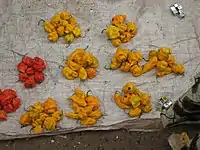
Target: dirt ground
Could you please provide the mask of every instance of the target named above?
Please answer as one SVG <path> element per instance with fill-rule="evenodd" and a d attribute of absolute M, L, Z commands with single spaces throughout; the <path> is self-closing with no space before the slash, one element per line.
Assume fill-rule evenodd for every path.
<path fill-rule="evenodd" d="M 184 125 L 186 126 L 181 126 L 169 129 L 162 129 L 161 131 L 151 132 L 129 132 L 124 130 L 108 131 L 96 131 L 72 133 L 63 135 L 52 136 L 27 139 L 23 139 L 8 141 L 0 141 L 0 150 L 57 150 L 113 150 L 170 150 L 167 139 L 171 133 L 180 133 L 184 131 L 188 132 L 189 136 L 194 136 L 196 132 L 200 132 L 200 127 L 197 125 L 192 125 L 188 126 Z"/>

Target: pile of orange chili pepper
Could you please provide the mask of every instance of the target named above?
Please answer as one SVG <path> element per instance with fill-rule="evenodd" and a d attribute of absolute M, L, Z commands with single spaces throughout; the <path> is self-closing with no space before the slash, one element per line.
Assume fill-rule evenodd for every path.
<path fill-rule="evenodd" d="M 51 130 L 56 130 L 58 121 L 60 121 L 62 118 L 63 114 L 62 110 L 59 109 L 55 100 L 51 98 L 49 98 L 43 103 L 37 102 L 29 107 L 29 109 L 20 117 L 19 122 L 22 126 L 25 126 L 32 125 L 32 129 L 34 133 L 42 133 L 45 129 L 48 130 L 53 131 Z"/>
<path fill-rule="evenodd" d="M 82 32 L 81 28 L 77 25 L 77 21 L 76 20 L 70 13 L 66 11 L 62 11 L 61 13 L 58 13 L 53 16 L 50 21 L 46 21 L 42 20 L 44 23 L 44 29 L 48 34 L 48 40 L 54 42 L 55 42 L 59 39 L 57 38 L 64 36 L 64 40 L 69 44 L 73 42 L 75 38 L 77 38 L 81 36 Z"/>
<path fill-rule="evenodd" d="M 98 119 L 102 117 L 102 113 L 100 109 L 99 99 L 96 96 L 88 95 L 88 91 L 87 93 L 84 93 L 82 90 L 74 88 L 74 95 L 68 98 L 72 101 L 72 107 L 74 111 L 75 112 L 70 112 L 66 113 L 66 115 L 68 118 L 75 119 L 80 119 L 82 125 L 92 125 L 96 123 Z"/>
<path fill-rule="evenodd" d="M 121 43 L 126 43 L 130 41 L 136 34 L 137 32 L 137 28 L 135 23 L 133 22 L 126 22 L 126 15 L 115 15 L 112 19 L 111 25 L 107 28 L 105 32 L 110 41 L 111 40 L 113 46 L 117 47 L 120 46 Z"/>
<path fill-rule="evenodd" d="M 20 98 L 17 97 L 17 94 L 15 90 L 9 89 L 3 89 L 5 90 L 0 90 L 0 120 L 7 120 L 7 113 L 15 112 L 20 106 L 21 105 L 21 101 Z"/>
<path fill-rule="evenodd" d="M 96 77 L 96 69 L 99 65 L 97 58 L 90 52 L 88 52 L 84 49 L 82 48 L 78 48 L 72 52 L 70 56 L 68 56 L 66 62 L 66 66 L 62 69 L 62 73 L 65 77 L 65 78 L 69 80 L 74 80 L 72 79 L 78 78 L 81 80 L 92 79 Z"/>
<path fill-rule="evenodd" d="M 146 93 L 144 93 L 138 90 L 135 85 L 131 82 L 127 82 L 122 89 L 122 93 L 118 91 L 115 92 L 114 97 L 115 102 L 119 108 L 124 109 L 129 109 L 129 116 L 132 117 L 137 117 L 141 115 L 143 113 L 141 112 L 147 113 L 151 111 L 152 109 L 152 105 L 150 99 L 150 95 Z"/>
<path fill-rule="evenodd" d="M 149 58 L 148 62 L 143 65 L 139 65 L 139 64 L 143 58 L 143 56 L 141 52 L 139 51 L 131 51 L 127 49 L 124 49 L 120 47 L 118 47 L 113 57 L 110 65 L 110 69 L 114 70 L 119 68 L 121 70 L 125 72 L 131 72 L 133 76 L 137 77 L 155 68 L 156 68 L 157 72 L 156 75 L 159 77 L 166 75 L 173 72 L 173 73 L 178 74 L 183 74 L 184 72 L 184 66 L 181 64 L 177 64 L 173 55 L 170 48 L 159 48 L 157 52 L 157 50 L 153 50 L 149 51 Z"/>
<path fill-rule="evenodd" d="M 44 60 L 38 57 L 34 57 L 33 60 L 31 57 L 27 56 L 25 56 L 22 60 L 17 66 L 17 68 L 20 74 L 19 75 L 19 81 L 23 82 L 25 88 L 32 88 L 36 86 L 36 84 L 40 84 L 41 83 L 45 80 L 45 76 L 43 72 L 46 68 L 46 64 Z"/>

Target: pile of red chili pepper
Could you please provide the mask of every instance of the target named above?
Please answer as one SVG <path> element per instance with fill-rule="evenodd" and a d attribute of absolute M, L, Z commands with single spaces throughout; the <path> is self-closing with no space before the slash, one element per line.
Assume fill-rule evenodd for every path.
<path fill-rule="evenodd" d="M 36 86 L 36 84 L 40 84 L 41 83 L 45 80 L 45 76 L 43 72 L 46 68 L 46 65 L 44 60 L 38 57 L 34 57 L 33 60 L 31 57 L 27 56 L 26 55 L 18 65 L 17 68 L 20 73 L 19 76 L 19 81 L 23 82 L 26 89 L 27 88 L 32 88 Z"/>
<path fill-rule="evenodd" d="M 7 113 L 15 112 L 20 106 L 21 102 L 20 98 L 17 97 L 17 94 L 15 90 L 9 89 L 3 89 L 5 90 L 0 90 L 0 120 L 7 120 Z"/>

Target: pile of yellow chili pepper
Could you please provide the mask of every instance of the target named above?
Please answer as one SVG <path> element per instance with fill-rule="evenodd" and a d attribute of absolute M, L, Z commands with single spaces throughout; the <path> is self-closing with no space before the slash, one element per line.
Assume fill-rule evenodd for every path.
<path fill-rule="evenodd" d="M 150 99 L 150 95 L 146 93 L 144 93 L 138 90 L 135 85 L 131 82 L 127 82 L 122 89 L 122 93 L 118 91 L 116 91 L 114 95 L 114 99 L 118 107 L 120 107 L 122 109 L 129 109 L 129 116 L 132 117 L 137 117 L 141 115 L 143 113 L 141 112 L 147 113 L 151 111 L 152 109 L 152 105 Z"/>
<path fill-rule="evenodd" d="M 82 125 L 91 125 L 95 124 L 98 119 L 102 117 L 102 113 L 100 109 L 99 99 L 96 96 L 88 95 L 89 90 L 87 93 L 85 93 L 81 90 L 76 88 L 74 90 L 74 95 L 68 98 L 72 101 L 72 107 L 74 111 L 75 112 L 70 112 L 66 113 L 66 117 L 73 119 L 80 119 Z"/>
<path fill-rule="evenodd" d="M 81 28 L 77 25 L 77 21 L 76 20 L 70 13 L 66 11 L 62 11 L 61 13 L 58 13 L 53 16 L 49 21 L 44 21 L 44 29 L 48 34 L 48 40 L 54 42 L 55 42 L 59 39 L 58 38 L 63 36 L 67 44 L 72 43 L 74 39 L 80 37 L 82 33 L 82 32 Z"/>
<path fill-rule="evenodd" d="M 126 43 L 130 41 L 136 34 L 137 30 L 136 24 L 133 22 L 126 22 L 126 15 L 115 15 L 112 19 L 111 25 L 105 30 L 106 34 L 111 41 L 113 46 L 117 47 L 120 46 L 121 43 Z"/>
<path fill-rule="evenodd" d="M 56 129 L 57 127 L 57 123 L 62 119 L 63 115 L 63 114 L 62 110 L 59 109 L 55 100 L 51 98 L 48 98 L 43 104 L 39 102 L 37 102 L 29 107 L 29 109 L 22 115 L 21 116 L 19 122 L 22 126 L 25 126 L 32 125 L 33 129 L 32 127 L 34 133 L 42 133 L 45 129 L 51 131 Z"/>
<path fill-rule="evenodd" d="M 78 48 L 72 52 L 70 56 L 68 56 L 66 61 L 66 65 L 62 70 L 63 75 L 69 80 L 72 80 L 76 78 L 80 78 L 80 80 L 86 80 L 87 78 L 92 79 L 95 77 L 96 77 L 96 69 L 99 65 L 97 58 L 90 52 L 86 52 L 86 50 L 82 48 Z"/>
<path fill-rule="evenodd" d="M 112 58 L 111 64 L 110 65 L 110 69 L 114 70 L 119 68 L 121 70 L 125 72 L 131 72 L 133 76 L 137 77 L 155 68 L 157 69 L 157 71 L 156 75 L 159 77 L 166 75 L 173 72 L 173 73 L 178 74 L 183 74 L 184 72 L 184 66 L 181 64 L 177 64 L 170 48 L 159 48 L 157 52 L 157 50 L 153 50 L 149 51 L 149 58 L 148 62 L 141 66 L 139 63 L 143 58 L 143 56 L 141 52 L 139 51 L 131 51 L 127 49 L 124 49 L 120 47 L 118 47 L 116 51 L 116 52 Z"/>

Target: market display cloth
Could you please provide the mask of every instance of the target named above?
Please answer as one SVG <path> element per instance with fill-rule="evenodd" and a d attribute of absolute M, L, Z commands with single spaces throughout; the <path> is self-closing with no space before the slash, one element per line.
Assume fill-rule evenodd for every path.
<path fill-rule="evenodd" d="M 72 120 L 65 117 L 60 123 L 57 131 L 43 134 L 54 134 L 74 131 L 89 130 L 102 130 L 124 128 L 128 123 L 132 129 L 141 125 L 141 129 L 148 125 L 149 121 L 160 117 L 160 113 L 157 108 L 158 99 L 162 96 L 167 95 L 174 101 L 178 99 L 183 94 L 194 84 L 193 76 L 200 71 L 199 62 L 200 64 L 200 43 L 199 39 L 200 31 L 200 1 L 192 0 L 184 0 L 180 1 L 186 14 L 185 18 L 181 20 L 177 16 L 173 16 L 168 8 L 175 2 L 171 0 L 75 0 L 9 0 L 5 1 L 0 1 L 0 63 L 0 89 L 10 88 L 15 89 L 22 100 L 22 105 L 17 112 L 8 114 L 8 121 L 0 121 L 0 140 L 35 136 L 30 131 L 31 127 L 26 127 L 22 128 L 18 122 L 20 115 L 24 112 L 24 108 L 28 108 L 32 104 L 38 101 L 43 101 L 49 97 L 54 98 L 64 112 L 72 111 L 70 103 L 66 98 L 73 94 L 73 89 L 77 87 L 86 91 L 91 89 L 94 95 L 99 97 L 101 102 L 101 108 L 104 115 L 95 126 L 89 127 L 82 127 L 76 120 Z M 138 27 L 138 31 L 136 36 L 132 41 L 122 46 L 127 48 L 141 50 L 147 59 L 149 50 L 158 47 L 170 47 L 178 63 L 183 63 L 185 67 L 185 74 L 178 76 L 171 74 L 157 80 L 155 74 L 155 70 L 147 73 L 139 77 L 134 77 L 129 73 L 123 73 L 119 71 L 104 70 L 104 66 L 109 64 L 116 49 L 107 38 L 105 34 L 100 33 L 110 23 L 111 17 L 115 14 L 126 14 L 129 21 L 135 21 Z M 72 81 L 66 80 L 62 75 L 58 65 L 64 65 L 64 60 L 75 48 L 80 47 L 84 48 L 89 46 L 89 50 L 99 59 L 100 64 L 99 73 L 95 79 L 81 82 L 77 79 Z M 50 43 L 47 39 L 47 34 L 38 22 L 41 18 L 45 19 L 49 19 L 56 13 L 66 9 L 75 17 L 82 28 L 87 37 L 76 39 L 68 48 L 61 37 L 57 43 Z M 150 93 L 153 106 L 153 110 L 149 113 L 142 115 L 140 119 L 129 118 L 125 112 L 116 106 L 113 100 L 113 95 L 116 90 L 120 90 L 124 84 L 129 81 L 134 82 L 139 89 L 144 92 Z M 18 82 L 18 73 L 16 66 L 22 58 L 22 56 L 11 51 L 18 52 L 22 54 L 27 54 L 32 57 L 38 56 L 46 60 L 48 67 L 45 72 L 46 78 L 44 82 L 32 89 L 25 89 L 22 83 Z M 138 123 L 143 120 L 142 124 Z"/>

